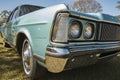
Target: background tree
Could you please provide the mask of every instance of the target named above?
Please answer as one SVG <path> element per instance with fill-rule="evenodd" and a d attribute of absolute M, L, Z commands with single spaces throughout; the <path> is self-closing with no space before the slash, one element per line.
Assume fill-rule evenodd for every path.
<path fill-rule="evenodd" d="M 120 21 L 120 15 L 119 15 L 117 16 L 116 16 Z"/>
<path fill-rule="evenodd" d="M 101 12 L 102 11 L 102 7 L 100 3 L 95 0 L 79 0 L 75 1 L 71 7 L 71 9 L 77 11 L 86 13 L 90 12 L 89 13 L 93 12 L 91 13 L 96 12 L 94 13 L 98 12 Z"/>
<path fill-rule="evenodd" d="M 119 9 L 120 9 L 120 1 L 116 2 L 119 4 L 115 7 Z"/>
<path fill-rule="evenodd" d="M 118 5 L 115 7 L 118 8 L 120 11 L 120 1 L 117 2 Z M 120 19 L 120 15 L 116 16 L 116 17 Z"/>
<path fill-rule="evenodd" d="M 7 10 L 3 10 L 2 12 L 1 10 L 0 17 L 0 27 L 5 21 L 6 23 L 7 19 L 11 12 Z"/>

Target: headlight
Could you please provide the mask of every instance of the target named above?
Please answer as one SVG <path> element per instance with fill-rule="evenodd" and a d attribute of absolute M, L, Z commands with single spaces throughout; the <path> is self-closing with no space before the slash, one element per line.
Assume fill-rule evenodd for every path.
<path fill-rule="evenodd" d="M 88 23 L 85 28 L 84 31 L 84 37 L 87 39 L 89 39 L 93 37 L 94 31 L 94 25 L 90 23 Z"/>
<path fill-rule="evenodd" d="M 72 21 L 69 29 L 69 37 L 72 38 L 79 38 L 81 36 L 82 30 L 82 24 L 80 22 L 76 21 Z"/>

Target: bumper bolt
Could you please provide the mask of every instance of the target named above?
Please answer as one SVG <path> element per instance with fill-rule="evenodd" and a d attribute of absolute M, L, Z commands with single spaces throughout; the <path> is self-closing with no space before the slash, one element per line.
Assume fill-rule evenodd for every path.
<path fill-rule="evenodd" d="M 74 58 L 70 61 L 74 62 L 76 60 Z"/>

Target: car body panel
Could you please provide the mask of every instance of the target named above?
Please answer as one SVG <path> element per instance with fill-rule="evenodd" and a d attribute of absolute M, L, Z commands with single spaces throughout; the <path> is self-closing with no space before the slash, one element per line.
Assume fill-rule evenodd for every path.
<path fill-rule="evenodd" d="M 46 58 L 45 57 L 46 46 L 49 44 L 50 34 L 51 29 L 52 25 L 56 12 L 60 10 L 64 10 L 68 8 L 63 4 L 59 4 L 61 5 L 58 5 L 42 9 L 29 13 L 20 17 L 16 18 L 16 20 L 15 24 L 12 25 L 11 23 L 11 25 L 14 26 L 14 32 L 10 34 L 15 37 L 13 38 L 9 35 L 9 37 L 7 33 L 6 35 L 6 32 L 3 32 L 4 34 L 12 39 L 11 41 L 15 46 L 16 44 L 16 39 L 18 34 L 20 33 L 24 33 L 30 41 L 32 48 L 34 52 L 35 53 L 42 57 L 42 58 Z M 8 25 L 7 28 L 4 29 L 10 29 L 12 28 L 8 28 L 8 27 Z M 10 31 L 12 30 L 7 30 Z M 46 16 L 43 16 L 44 15 Z M 12 26 L 9 26 L 10 27 Z"/>
<path fill-rule="evenodd" d="M 66 9 L 66 6 L 63 6 L 62 4 L 60 5 L 51 7 L 39 10 L 28 14 L 21 17 L 19 17 L 21 21 L 18 23 L 17 28 L 18 28 L 17 30 L 18 33 L 22 31 L 18 31 L 18 30 L 22 28 L 21 27 L 25 26 L 23 27 L 28 29 L 23 29 L 23 31 L 26 30 L 28 30 L 25 32 L 27 32 L 29 36 L 27 37 L 31 37 L 29 39 L 31 43 L 33 51 L 37 54 L 43 58 L 45 58 L 45 54 L 46 48 L 49 43 L 49 39 L 51 39 L 47 36 L 50 36 L 51 27 L 53 22 L 52 22 L 54 18 L 57 11 L 64 9 Z M 43 16 L 44 15 L 46 16 Z"/>

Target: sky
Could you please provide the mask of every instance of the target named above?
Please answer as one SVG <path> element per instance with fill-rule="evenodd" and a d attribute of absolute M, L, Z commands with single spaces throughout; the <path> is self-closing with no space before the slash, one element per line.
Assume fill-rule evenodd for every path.
<path fill-rule="evenodd" d="M 71 4 L 75 1 L 77 0 L 0 0 L 0 11 L 4 10 L 8 10 L 12 11 L 16 6 L 23 4 L 29 4 L 42 6 L 46 7 L 54 5 L 63 3 L 70 4 Z M 101 2 L 101 4 L 103 8 L 103 12 L 101 13 L 104 13 L 109 14 L 114 16 L 119 15 L 120 15 L 120 10 L 119 10 L 116 8 L 115 8 L 117 4 L 117 1 L 120 1 L 120 0 L 97 0 L 100 4 Z"/>

